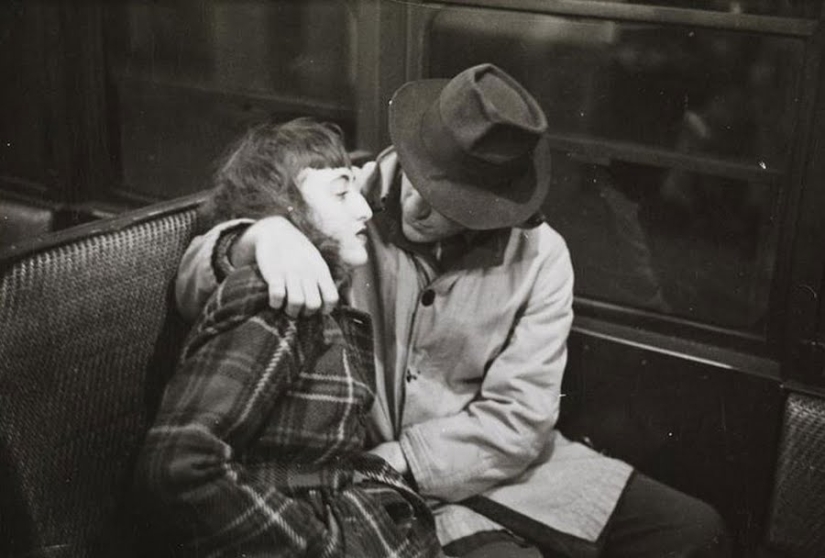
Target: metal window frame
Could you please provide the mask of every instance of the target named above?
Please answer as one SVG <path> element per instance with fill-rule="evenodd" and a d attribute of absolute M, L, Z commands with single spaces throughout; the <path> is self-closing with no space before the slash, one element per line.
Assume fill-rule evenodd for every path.
<path fill-rule="evenodd" d="M 737 14 L 718 11 L 620 3 L 590 0 L 443 0 L 439 4 L 506 9 L 510 11 L 518 11 L 558 15 L 564 15 L 603 19 L 689 25 L 700 27 L 804 37 L 813 35 L 817 27 L 817 21 L 812 19 L 750 14 Z M 425 5 L 433 2 L 418 2 Z"/>

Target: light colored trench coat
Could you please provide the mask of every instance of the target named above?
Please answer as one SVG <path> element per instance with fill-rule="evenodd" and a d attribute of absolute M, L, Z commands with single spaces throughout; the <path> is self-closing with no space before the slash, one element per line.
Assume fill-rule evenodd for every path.
<path fill-rule="evenodd" d="M 604 457 L 586 446 L 566 440 L 554 427 L 559 413 L 560 391 L 566 359 L 566 341 L 572 321 L 573 274 L 568 251 L 561 236 L 544 223 L 536 227 L 483 233 L 470 242 L 461 256 L 440 266 L 433 257 L 410 244 L 399 231 L 397 189 L 391 187 L 397 174 L 397 157 L 391 148 L 378 157 L 381 173 L 380 194 L 387 207 L 370 221 L 370 264 L 359 269 L 353 279 L 352 306 L 370 312 L 374 326 L 378 393 L 372 415 L 374 441 L 399 440 L 421 494 L 431 500 L 442 545 L 478 532 L 502 527 L 457 502 L 474 495 L 482 495 L 551 528 L 590 542 L 597 540 L 611 514 L 633 469 L 627 463 Z M 185 315 L 198 312 L 203 300 L 215 287 L 215 276 L 210 264 L 213 248 L 222 231 L 236 224 L 227 223 L 194 240 L 182 261 L 177 284 L 178 303 Z"/>

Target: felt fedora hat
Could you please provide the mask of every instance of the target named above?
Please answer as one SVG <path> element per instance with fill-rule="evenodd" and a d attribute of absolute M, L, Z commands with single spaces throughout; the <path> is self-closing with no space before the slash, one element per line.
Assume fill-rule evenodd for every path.
<path fill-rule="evenodd" d="M 404 171 L 417 190 L 436 211 L 470 229 L 483 230 L 514 226 L 522 223 L 535 213 L 546 196 L 549 180 L 549 152 L 544 133 L 547 127 L 546 117 L 535 99 L 511 76 L 492 64 L 482 64 L 463 71 L 451 80 L 423 80 L 407 83 L 395 93 L 390 103 L 389 116 L 390 134 Z"/>

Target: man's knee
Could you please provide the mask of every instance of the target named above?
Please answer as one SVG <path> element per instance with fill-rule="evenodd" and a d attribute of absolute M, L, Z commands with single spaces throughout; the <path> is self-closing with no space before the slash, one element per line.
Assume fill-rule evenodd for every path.
<path fill-rule="evenodd" d="M 730 543 L 725 522 L 717 511 L 705 502 L 676 490 L 641 474 L 633 477 L 614 515 L 605 546 L 605 556 L 620 558 L 631 557 L 711 558 L 728 556 Z"/>
<path fill-rule="evenodd" d="M 685 548 L 691 551 L 685 555 L 694 558 L 705 557 L 728 556 L 730 543 L 728 532 L 725 522 L 721 516 L 714 508 L 698 499 L 690 498 L 691 502 L 681 519 L 680 523 L 677 527 L 682 533 L 681 538 L 684 542 Z"/>
<path fill-rule="evenodd" d="M 446 555 L 464 558 L 541 558 L 542 554 L 538 549 L 525 541 L 505 531 L 487 531 L 466 537 L 447 545 L 444 549 Z"/>

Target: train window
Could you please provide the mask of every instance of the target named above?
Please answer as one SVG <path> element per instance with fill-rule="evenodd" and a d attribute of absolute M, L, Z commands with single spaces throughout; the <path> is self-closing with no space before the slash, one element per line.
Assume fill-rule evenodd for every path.
<path fill-rule="evenodd" d="M 579 297 L 633 307 L 723 327 L 764 334 L 777 240 L 775 212 L 777 190 L 770 185 L 676 169 L 618 162 L 596 165 L 558 151 L 553 158 L 553 186 L 543 209 L 550 223 L 564 236 L 571 248 Z"/>
<path fill-rule="evenodd" d="M 44 184 L 49 182 L 46 169 L 51 168 L 46 138 L 49 134 L 47 119 L 47 79 L 45 65 L 47 58 L 42 32 L 43 22 L 37 7 L 27 3 L 4 2 L 0 8 L 0 21 L 2 25 L 0 36 L 0 70 L 6 78 L 0 92 L 0 136 L 3 140 L 0 146 L 0 165 L 4 183 L 11 181 L 15 182 Z"/>
<path fill-rule="evenodd" d="M 753 14 L 794 17 L 817 18 L 822 7 L 822 3 L 810 0 L 632 0 L 631 4 L 658 6 L 674 8 L 684 8 L 698 10 L 707 10 L 743 14 Z M 627 3 L 626 0 L 605 0 L 610 3 Z"/>
<path fill-rule="evenodd" d="M 108 13 L 108 43 L 111 75 L 116 86 L 117 121 L 124 186 L 130 193 L 153 198 L 168 198 L 203 188 L 212 161 L 232 137 L 248 123 L 269 116 L 285 119 L 300 115 L 311 115 L 340 124 L 351 141 L 354 129 L 353 60 L 354 17 L 349 3 L 315 0 L 300 2 L 262 0 L 241 2 L 179 0 L 168 2 L 133 2 L 113 4 Z"/>
<path fill-rule="evenodd" d="M 446 9 L 434 17 L 428 43 L 427 71 L 432 77 L 452 76 L 463 68 L 481 61 L 492 61 L 507 69 L 538 97 L 548 115 L 552 134 L 592 136 L 614 141 L 636 143 L 746 162 L 756 167 L 784 168 L 789 150 L 790 127 L 794 121 L 796 88 L 805 46 L 801 40 L 717 30 L 662 25 L 562 18 L 543 15 L 494 12 L 472 9 Z"/>
<path fill-rule="evenodd" d="M 646 310 L 661 316 L 764 338 L 778 240 L 778 214 L 792 147 L 805 47 L 804 38 L 670 24 L 594 19 L 465 7 L 428 10 L 421 69 L 430 77 L 448 77 L 475 63 L 491 61 L 506 69 L 535 94 L 548 115 L 551 143 L 557 151 L 553 171 L 554 185 L 545 207 L 550 222 L 568 239 L 577 273 L 577 298 L 619 307 Z"/>

